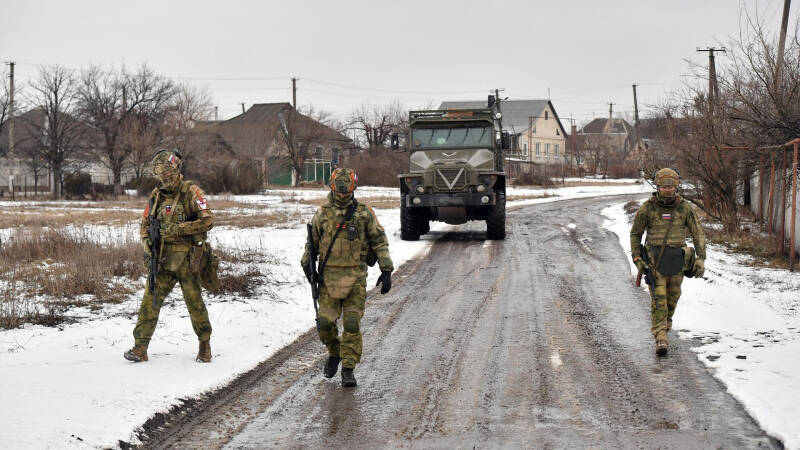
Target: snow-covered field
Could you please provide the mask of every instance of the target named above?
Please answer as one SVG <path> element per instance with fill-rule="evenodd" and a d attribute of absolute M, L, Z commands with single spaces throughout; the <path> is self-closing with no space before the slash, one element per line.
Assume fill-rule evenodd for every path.
<path fill-rule="evenodd" d="M 137 364 L 123 360 L 122 353 L 134 343 L 131 335 L 143 289 L 144 279 L 136 293 L 120 304 L 106 306 L 98 312 L 82 308 L 70 314 L 82 320 L 53 327 L 27 325 L 19 329 L 0 330 L 0 430 L 0 448 L 93 448 L 117 446 L 118 441 L 137 442 L 136 430 L 153 414 L 166 411 L 180 401 L 220 387 L 267 358 L 313 326 L 314 316 L 309 289 L 298 264 L 306 237 L 305 223 L 313 213 L 314 206 L 297 201 L 325 198 L 326 190 L 286 189 L 253 196 L 227 196 L 223 198 L 298 213 L 302 221 L 288 225 L 254 228 L 218 227 L 210 232 L 215 247 L 240 248 L 258 252 L 264 261 L 254 264 L 267 278 L 252 298 L 204 295 L 213 329 L 212 344 L 213 361 L 209 364 L 194 363 L 197 343 L 178 287 L 168 298 L 149 349 L 150 362 Z M 546 189 L 509 189 L 509 195 L 549 197 L 509 202 L 510 206 L 608 194 L 649 192 L 649 185 L 624 185 L 617 186 L 588 186 Z M 396 267 L 428 250 L 431 241 L 406 242 L 399 239 L 399 208 L 376 210 L 390 240 L 390 249 Z M 74 227 L 104 242 L 136 231 L 135 225 Z M 364 187 L 357 190 L 357 197 L 368 204 L 370 198 L 398 198 L 398 189 Z M 74 202 L 48 202 L 47 208 L 73 208 L 80 205 Z M 368 281 L 371 288 L 379 275 L 377 266 L 370 270 Z M 3 240 L 13 238 L 13 229 L 2 230 Z M 432 223 L 432 230 L 449 229 L 448 225 Z"/>
<path fill-rule="evenodd" d="M 765 431 L 782 440 L 786 448 L 800 449 L 800 341 L 800 274 L 779 270 L 747 266 L 747 256 L 727 254 L 722 246 L 707 245 L 706 276 L 702 279 L 685 279 L 681 298 L 672 323 L 682 339 L 692 339 L 698 344 L 692 349 L 709 369 L 745 407 Z M 629 234 L 632 218 L 626 214 L 621 203 L 606 208 L 603 213 L 609 220 L 603 225 L 617 235 L 625 253 L 630 254 Z M 631 275 L 636 275 L 636 269 L 631 261 Z"/>

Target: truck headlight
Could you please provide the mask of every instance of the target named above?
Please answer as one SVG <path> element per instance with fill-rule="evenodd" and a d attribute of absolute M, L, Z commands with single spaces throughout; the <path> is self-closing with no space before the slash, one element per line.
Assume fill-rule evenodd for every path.
<path fill-rule="evenodd" d="M 433 161 L 429 157 L 424 151 L 418 151 L 411 154 L 410 158 L 410 162 L 412 166 L 416 166 L 423 170 L 427 169 L 433 165 Z"/>
<path fill-rule="evenodd" d="M 486 190 L 486 186 L 482 184 L 478 184 L 476 188 L 476 191 L 479 192 L 484 192 Z"/>
<path fill-rule="evenodd" d="M 425 187 L 422 185 L 417 185 L 415 189 L 418 194 L 424 194 L 425 190 Z"/>
<path fill-rule="evenodd" d="M 421 199 L 419 197 L 415 197 L 412 199 L 412 203 L 415 205 L 417 205 L 421 204 Z"/>
<path fill-rule="evenodd" d="M 484 195 L 484 196 L 481 197 L 481 202 L 484 204 L 488 204 L 490 200 L 489 196 Z"/>

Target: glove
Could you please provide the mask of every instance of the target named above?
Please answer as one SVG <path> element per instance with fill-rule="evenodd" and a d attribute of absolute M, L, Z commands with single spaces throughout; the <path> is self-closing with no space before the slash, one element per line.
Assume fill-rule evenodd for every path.
<path fill-rule="evenodd" d="M 702 259 L 696 259 L 692 269 L 694 278 L 699 278 L 703 277 L 704 273 L 704 260 Z"/>
<path fill-rule="evenodd" d="M 645 261 L 640 257 L 634 262 L 636 266 L 639 273 L 643 273 L 647 268 L 647 265 Z"/>
<path fill-rule="evenodd" d="M 379 277 L 375 286 L 381 284 L 381 288 L 380 293 L 385 294 L 389 292 L 391 288 L 391 273 L 393 272 L 388 271 L 384 271 Z"/>
<path fill-rule="evenodd" d="M 151 242 L 149 238 L 144 238 L 146 239 L 142 239 L 142 243 L 144 251 L 145 256 L 149 258 L 151 255 Z"/>
<path fill-rule="evenodd" d="M 310 284 L 312 280 L 312 274 L 311 267 L 308 265 L 310 264 L 305 264 L 301 267 L 303 267 L 303 269 L 305 276 L 309 282 Z"/>

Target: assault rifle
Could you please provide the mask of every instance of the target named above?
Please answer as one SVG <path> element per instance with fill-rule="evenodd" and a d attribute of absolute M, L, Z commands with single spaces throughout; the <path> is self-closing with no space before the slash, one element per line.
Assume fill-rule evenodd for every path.
<path fill-rule="evenodd" d="M 149 202 L 150 220 L 147 230 L 150 240 L 150 258 L 148 280 L 148 287 L 153 299 L 153 306 L 157 308 L 156 284 L 160 254 L 161 242 L 161 222 L 153 212 L 154 200 L 152 197 Z"/>
<path fill-rule="evenodd" d="M 648 252 L 646 246 L 641 245 L 641 251 L 642 259 L 646 262 L 646 267 L 644 271 L 638 273 L 636 281 L 636 285 L 638 288 L 641 284 L 641 280 L 643 275 L 646 283 L 648 286 L 651 297 L 655 305 L 655 309 L 658 310 L 659 308 L 658 302 L 656 301 L 655 294 L 655 278 L 650 267 L 650 260 Z"/>
<path fill-rule="evenodd" d="M 316 266 L 319 255 L 319 250 L 314 244 L 312 228 L 312 224 L 308 223 L 307 228 L 308 258 L 306 270 L 308 274 L 308 280 L 311 286 L 313 303 L 315 311 L 315 320 L 317 329 L 319 332 L 319 320 L 318 301 L 320 294 L 320 281 Z"/>

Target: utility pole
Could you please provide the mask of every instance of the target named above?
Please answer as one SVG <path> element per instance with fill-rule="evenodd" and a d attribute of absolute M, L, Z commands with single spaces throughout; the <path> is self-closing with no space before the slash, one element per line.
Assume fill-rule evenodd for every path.
<path fill-rule="evenodd" d="M 243 101 L 241 104 L 242 110 L 242 114 L 246 113 L 245 112 L 245 104 Z"/>
<path fill-rule="evenodd" d="M 296 77 L 292 77 L 291 79 L 292 83 L 292 96 L 293 100 L 292 104 L 293 108 L 297 109 L 296 96 L 296 90 L 297 92 L 296 83 L 297 79 Z"/>
<path fill-rule="evenodd" d="M 217 121 L 218 119 L 218 106 L 215 106 L 214 109 L 214 120 Z"/>
<path fill-rule="evenodd" d="M 709 90 L 708 94 L 710 111 L 713 112 L 714 102 L 718 98 L 719 94 L 716 80 L 715 61 L 714 52 L 726 52 L 725 48 L 718 48 L 710 47 L 705 49 L 696 48 L 696 51 L 701 52 L 708 52 L 709 56 Z"/>
<path fill-rule="evenodd" d="M 777 54 L 774 87 L 776 91 L 780 86 L 780 80 L 782 75 L 783 63 L 783 59 L 788 21 L 791 0 L 784 0 L 784 4 L 778 48 Z"/>
<path fill-rule="evenodd" d="M 14 123 L 15 103 L 14 92 L 15 88 L 14 81 L 14 72 L 15 62 L 11 61 L 7 62 L 10 68 L 9 103 L 8 125 L 9 127 L 9 153 L 13 152 L 15 146 L 14 133 Z"/>
<path fill-rule="evenodd" d="M 633 89 L 634 109 L 634 119 L 635 121 L 634 126 L 638 129 L 639 121 L 638 109 L 637 94 L 637 84 L 632 85 Z"/>

